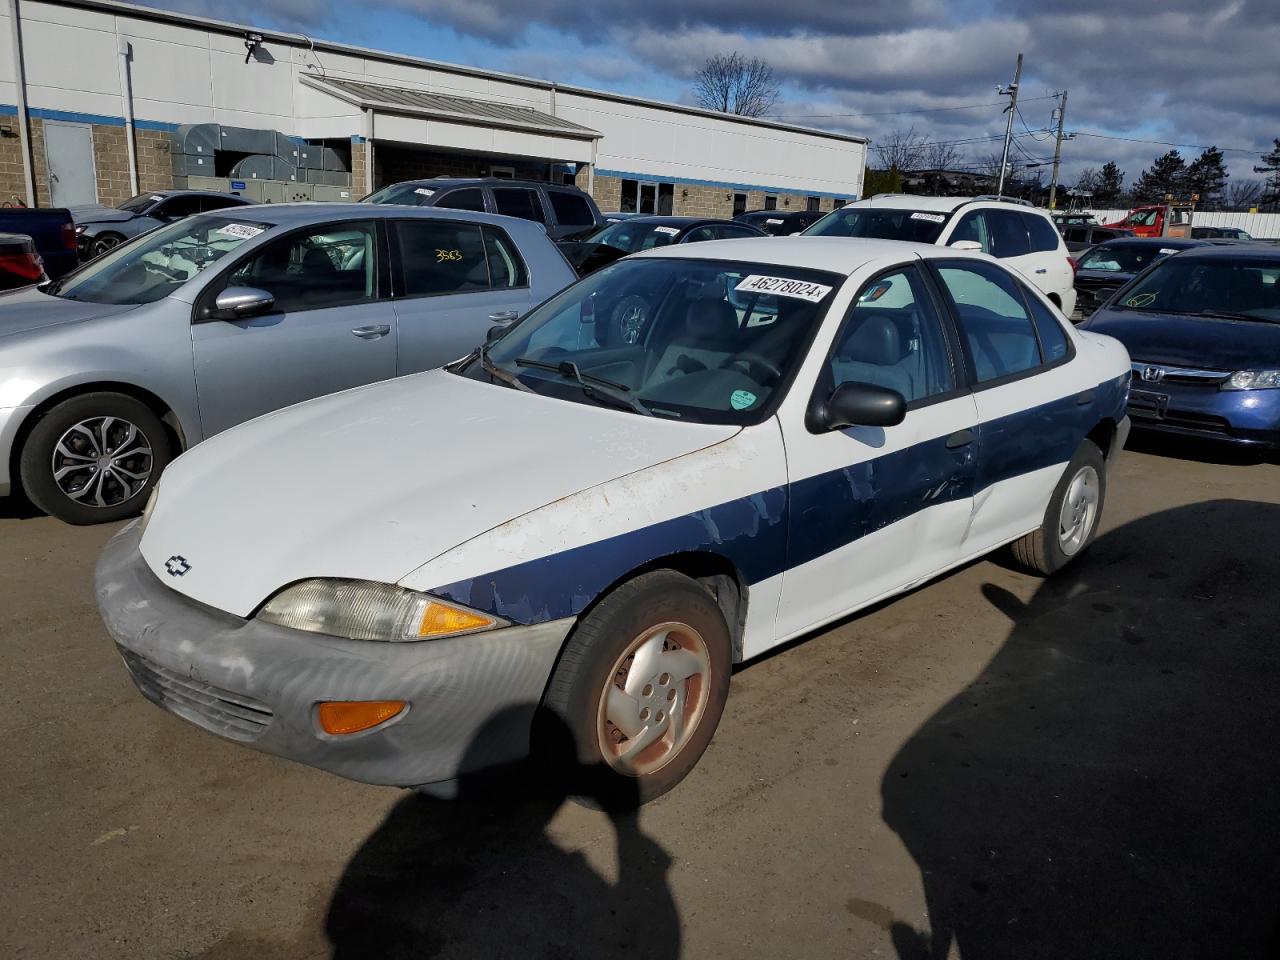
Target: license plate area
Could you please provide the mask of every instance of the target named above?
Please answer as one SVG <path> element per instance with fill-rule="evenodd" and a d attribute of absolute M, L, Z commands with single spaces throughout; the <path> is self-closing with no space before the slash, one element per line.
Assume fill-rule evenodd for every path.
<path fill-rule="evenodd" d="M 1130 393 L 1128 408 L 1132 416 L 1150 419 L 1164 419 L 1167 414 L 1169 399 L 1169 395 L 1150 391 L 1133 389 Z"/>

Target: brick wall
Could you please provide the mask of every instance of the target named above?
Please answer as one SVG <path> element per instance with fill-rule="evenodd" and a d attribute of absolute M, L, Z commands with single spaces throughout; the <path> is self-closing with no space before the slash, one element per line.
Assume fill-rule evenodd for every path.
<path fill-rule="evenodd" d="M 732 217 L 732 199 L 734 191 L 726 188 L 675 183 L 673 214 L 680 216 L 690 216 L 728 218 Z"/>
<path fill-rule="evenodd" d="M 373 189 L 369 175 L 370 171 L 369 155 L 373 148 L 373 144 L 368 141 L 358 143 L 353 141 L 351 146 L 352 172 L 351 184 L 353 200 L 371 193 Z"/>
<path fill-rule="evenodd" d="M 594 186 L 593 197 L 602 212 L 615 212 L 619 210 L 621 199 L 621 180 L 617 178 L 597 175 L 594 179 Z M 583 190 L 587 190 L 587 176 L 585 167 L 577 175 L 578 186 Z"/>
<path fill-rule="evenodd" d="M 135 129 L 135 135 L 139 180 L 139 192 L 166 190 L 175 188 L 172 164 L 172 154 L 173 134 L 166 132 L 141 129 Z"/>
<path fill-rule="evenodd" d="M 4 123 L 10 127 L 12 134 L 0 137 L 0 203 L 11 204 L 25 203 L 25 185 L 22 156 L 22 141 L 18 133 L 19 128 L 16 117 L 4 117 Z"/>

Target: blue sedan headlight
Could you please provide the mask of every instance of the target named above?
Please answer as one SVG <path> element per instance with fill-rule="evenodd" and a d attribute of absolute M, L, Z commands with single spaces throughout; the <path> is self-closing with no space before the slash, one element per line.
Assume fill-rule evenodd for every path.
<path fill-rule="evenodd" d="M 1242 370 L 1236 372 L 1222 384 L 1222 389 L 1230 390 L 1271 389 L 1280 388 L 1280 370 Z"/>

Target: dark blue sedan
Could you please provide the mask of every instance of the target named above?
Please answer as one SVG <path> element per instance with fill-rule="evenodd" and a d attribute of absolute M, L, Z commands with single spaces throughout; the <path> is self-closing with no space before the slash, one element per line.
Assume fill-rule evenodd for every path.
<path fill-rule="evenodd" d="M 1280 249 L 1238 246 L 1190 249 L 1151 265 L 1082 326 L 1120 340 L 1130 352 L 1134 370 L 1129 406 L 1133 426 L 1251 446 L 1280 449 Z"/>

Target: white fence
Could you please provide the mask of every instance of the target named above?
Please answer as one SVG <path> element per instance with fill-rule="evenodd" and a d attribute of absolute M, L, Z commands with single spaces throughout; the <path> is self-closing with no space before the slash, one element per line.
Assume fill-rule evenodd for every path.
<path fill-rule="evenodd" d="M 1197 211 L 1193 213 L 1192 226 L 1227 227 L 1243 229 L 1257 239 L 1280 239 L 1280 213 L 1208 212 Z M 1102 224 L 1117 222 L 1125 217 L 1129 211 L 1125 209 L 1096 209 L 1090 211 L 1098 222 Z"/>

